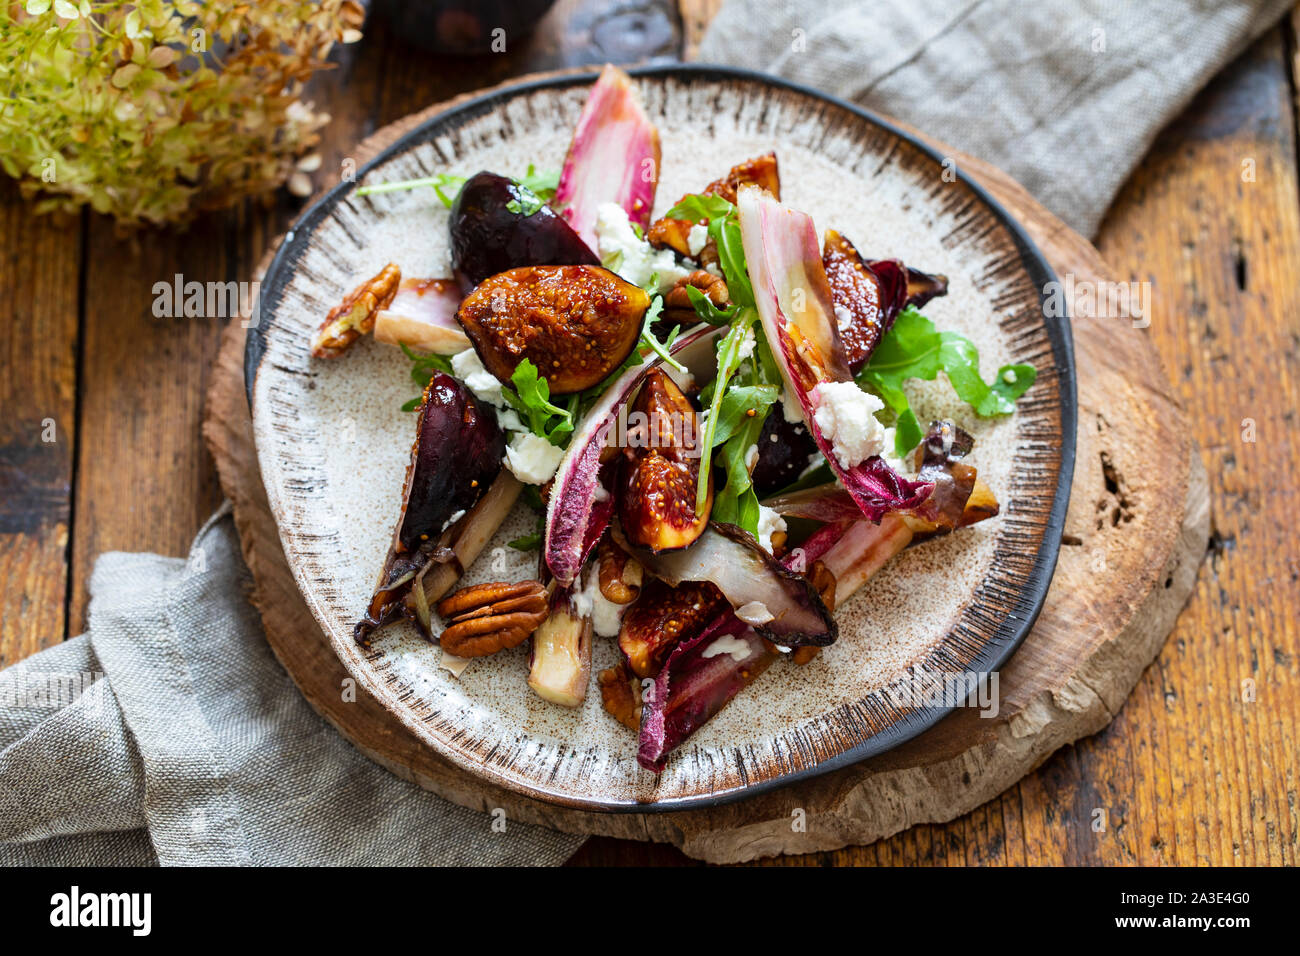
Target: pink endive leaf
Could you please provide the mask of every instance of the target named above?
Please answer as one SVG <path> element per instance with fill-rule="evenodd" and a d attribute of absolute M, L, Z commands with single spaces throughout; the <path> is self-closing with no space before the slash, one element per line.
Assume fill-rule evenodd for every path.
<path fill-rule="evenodd" d="M 737 205 L 745 257 L 761 322 L 788 391 L 796 397 L 807 425 L 817 445 L 865 517 L 875 522 L 892 510 L 917 507 L 934 490 L 930 483 L 910 481 L 896 474 L 878 455 L 847 468 L 841 466 L 831 444 L 815 421 L 815 390 L 823 383 L 851 381 L 812 217 L 786 206 L 755 187 L 741 187 Z"/>
<path fill-rule="evenodd" d="M 576 127 L 552 204 L 593 251 L 597 248 L 595 226 L 599 205 L 612 202 L 622 207 L 632 222 L 648 227 L 656 190 L 660 157 L 660 144 L 657 130 L 645 114 L 631 78 L 621 70 L 607 64 L 594 85 Z"/>
<path fill-rule="evenodd" d="M 608 522 L 613 503 L 601 481 L 601 457 L 621 408 L 630 400 L 648 372 L 662 363 L 660 356 L 652 356 L 641 364 L 628 369 L 603 392 L 581 421 L 558 468 L 549 499 L 542 553 L 547 566 L 560 584 L 567 587 L 573 583 L 593 545 Z M 703 339 L 717 335 L 719 329 L 705 326 L 676 340 L 669 352 L 674 355 L 684 352 Z"/>

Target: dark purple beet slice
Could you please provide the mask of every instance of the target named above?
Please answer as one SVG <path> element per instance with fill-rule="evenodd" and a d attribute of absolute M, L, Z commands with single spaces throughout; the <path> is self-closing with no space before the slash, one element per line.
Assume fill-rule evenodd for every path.
<path fill-rule="evenodd" d="M 545 204 L 534 208 L 533 199 L 509 178 L 485 171 L 470 178 L 462 188 L 452 207 L 450 217 L 451 256 L 453 269 L 466 292 L 488 277 L 518 267 L 542 265 L 600 265 L 600 260 L 567 222 Z"/>
<path fill-rule="evenodd" d="M 356 627 L 357 640 L 364 642 L 373 629 L 397 616 L 403 605 L 402 599 L 431 561 L 444 560 L 448 549 L 440 543 L 444 533 L 459 515 L 471 509 L 498 476 L 505 450 L 505 438 L 492 409 L 477 399 L 454 377 L 438 372 L 426 388 L 419 414 L 403 496 L 404 506 L 380 580 L 364 618 Z"/>
<path fill-rule="evenodd" d="M 779 403 L 772 407 L 765 421 L 757 443 L 759 456 L 751 476 L 757 497 L 763 499 L 793 484 L 808 467 L 810 457 L 819 449 L 804 423 L 787 421 Z"/>

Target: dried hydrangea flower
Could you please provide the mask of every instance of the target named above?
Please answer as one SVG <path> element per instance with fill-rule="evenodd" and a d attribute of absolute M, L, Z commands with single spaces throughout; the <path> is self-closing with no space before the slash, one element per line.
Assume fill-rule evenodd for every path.
<path fill-rule="evenodd" d="M 365 9 L 355 0 L 261 0 L 249 2 L 178 0 L 18 0 L 0 3 L 0 168 L 18 180 L 25 195 L 38 198 L 38 210 L 72 210 L 84 204 L 130 225 L 186 222 L 197 210 L 222 207 L 278 187 L 295 171 L 298 158 L 318 142 L 318 131 L 330 118 L 299 99 L 304 83 L 326 63 L 334 43 L 359 40 Z"/>

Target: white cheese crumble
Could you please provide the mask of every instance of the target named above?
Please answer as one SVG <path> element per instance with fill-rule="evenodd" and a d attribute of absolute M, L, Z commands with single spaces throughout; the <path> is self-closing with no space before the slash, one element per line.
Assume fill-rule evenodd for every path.
<path fill-rule="evenodd" d="M 850 382 L 823 382 L 812 390 L 815 423 L 832 448 L 841 467 L 847 469 L 881 452 L 884 447 L 884 429 L 873 413 L 884 408 L 883 401 Z"/>
<path fill-rule="evenodd" d="M 616 604 L 605 598 L 599 587 L 599 576 L 593 567 L 583 588 L 573 593 L 573 607 L 578 616 L 590 618 L 595 633 L 602 637 L 617 637 L 621 626 L 621 618 L 626 606 Z"/>
<path fill-rule="evenodd" d="M 753 444 L 746 450 L 745 457 L 745 466 L 748 471 L 752 472 L 759 458 L 759 449 L 757 444 Z"/>
<path fill-rule="evenodd" d="M 624 209 L 616 203 L 603 203 L 598 207 L 595 228 L 599 256 L 603 264 L 628 282 L 646 289 L 657 275 L 657 292 L 664 294 L 671 290 L 679 278 L 689 275 L 692 270 L 678 264 L 671 250 L 657 250 L 635 233 Z"/>
<path fill-rule="evenodd" d="M 706 659 L 727 654 L 737 663 L 744 661 L 750 654 L 750 645 L 745 641 L 733 635 L 722 635 L 711 643 L 702 653 L 702 657 Z"/>
<path fill-rule="evenodd" d="M 752 357 L 756 346 L 756 338 L 752 326 L 747 329 L 738 346 L 738 350 L 737 354 L 740 361 L 746 360 Z"/>
<path fill-rule="evenodd" d="M 742 621 L 753 626 L 758 626 L 774 620 L 774 616 L 762 602 L 752 601 L 734 610 L 735 616 Z"/>
<path fill-rule="evenodd" d="M 482 364 L 477 353 L 472 347 L 452 356 L 450 362 L 453 373 L 480 400 L 499 408 L 504 408 L 506 403 L 502 393 L 502 386 L 495 376 L 488 372 Z"/>
<path fill-rule="evenodd" d="M 768 507 L 760 504 L 756 537 L 760 546 L 769 553 L 773 552 L 772 537 L 774 533 L 787 531 L 786 523 L 780 514 Z"/>
<path fill-rule="evenodd" d="M 530 432 L 522 432 L 514 435 L 506 449 L 507 467 L 525 484 L 542 485 L 552 477 L 565 453 L 564 449 L 554 446 L 547 440 Z"/>
<path fill-rule="evenodd" d="M 804 418 L 802 407 L 797 397 L 793 395 L 788 388 L 783 388 L 781 399 L 784 419 L 788 423 L 804 423 Z"/>
<path fill-rule="evenodd" d="M 687 236 L 687 243 L 689 254 L 693 257 L 698 257 L 707 244 L 709 237 L 707 224 L 697 223 L 691 226 Z"/>

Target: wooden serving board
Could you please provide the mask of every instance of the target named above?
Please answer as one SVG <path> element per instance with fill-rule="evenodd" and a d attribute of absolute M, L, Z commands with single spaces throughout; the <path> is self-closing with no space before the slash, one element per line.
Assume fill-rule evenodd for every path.
<path fill-rule="evenodd" d="M 1098 731 L 1110 721 L 1158 651 L 1193 587 L 1210 529 L 1205 473 L 1151 342 L 1129 319 L 1075 317 L 1073 322 L 1079 390 L 1079 430 L 1073 490 L 1060 560 L 1044 610 L 1029 636 L 1001 673 L 998 716 L 982 719 L 975 708 L 960 709 L 921 736 L 879 757 L 821 777 L 720 807 L 654 815 L 594 813 L 552 806 L 496 787 L 450 764 L 422 744 L 348 676 L 302 599 L 286 562 L 258 469 L 243 381 L 244 330 L 237 321 L 226 330 L 205 409 L 204 434 L 234 513 L 254 585 L 251 598 L 261 614 L 270 646 L 313 707 L 368 756 L 400 775 L 458 804 L 482 810 L 503 809 L 508 818 L 571 832 L 674 843 L 690 856 L 721 863 L 868 843 L 919 823 L 948 821 L 999 795 L 1061 746 Z M 929 140 L 965 174 L 981 182 L 1025 227 L 1062 279 L 1099 282 L 1107 275 L 1096 249 L 1039 205 L 1004 172 Z M 451 100 L 375 132 L 356 151 L 359 166 L 409 129 L 458 102 Z"/>

